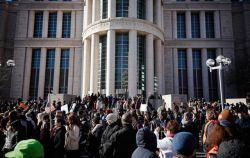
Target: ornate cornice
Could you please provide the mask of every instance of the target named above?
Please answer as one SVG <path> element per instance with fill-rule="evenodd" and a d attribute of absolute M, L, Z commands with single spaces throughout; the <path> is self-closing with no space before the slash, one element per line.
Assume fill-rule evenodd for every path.
<path fill-rule="evenodd" d="M 122 17 L 124 18 L 117 18 L 100 20 L 87 26 L 86 30 L 85 28 L 82 34 L 82 38 L 83 40 L 90 36 L 92 34 L 105 31 L 112 30 L 136 30 L 140 32 L 142 32 L 146 34 L 152 34 L 163 41 L 164 41 L 164 32 L 156 25 L 150 22 L 144 20 L 133 18 L 126 18 Z"/>

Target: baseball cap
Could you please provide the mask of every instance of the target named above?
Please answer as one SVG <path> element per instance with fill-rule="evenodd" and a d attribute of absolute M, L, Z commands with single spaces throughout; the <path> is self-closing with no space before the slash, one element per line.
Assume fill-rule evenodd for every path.
<path fill-rule="evenodd" d="M 27 139 L 29 140 L 24 140 L 19 142 L 14 149 L 14 150 L 7 153 L 5 155 L 6 158 L 44 158 L 44 149 L 41 143 L 38 141 L 34 139 Z"/>

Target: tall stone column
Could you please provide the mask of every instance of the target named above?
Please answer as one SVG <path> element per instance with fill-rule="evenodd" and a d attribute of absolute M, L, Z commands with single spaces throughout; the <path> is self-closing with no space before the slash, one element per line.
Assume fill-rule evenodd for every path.
<path fill-rule="evenodd" d="M 221 36 L 221 34 L 220 29 L 221 31 L 220 24 L 220 14 L 219 10 L 215 10 L 217 11 L 214 11 L 214 26 L 215 34 L 215 38 L 220 38 Z"/>
<path fill-rule="evenodd" d="M 97 7 L 96 9 L 97 6 L 98 1 L 97 3 L 97 1 L 99 0 L 92 0 L 92 23 L 94 23 L 97 19 Z"/>
<path fill-rule="evenodd" d="M 48 36 L 48 25 L 49 15 L 49 11 L 45 10 L 43 13 L 43 27 L 42 31 L 43 29 L 42 36 L 43 38 L 47 38 Z"/>
<path fill-rule="evenodd" d="M 137 0 L 129 0 L 129 17 L 136 18 L 137 18 Z"/>
<path fill-rule="evenodd" d="M 174 63 L 174 92 L 175 94 L 179 94 L 179 79 L 178 74 L 179 76 L 178 71 L 178 52 L 177 48 L 175 48 L 173 49 Z"/>
<path fill-rule="evenodd" d="M 116 16 L 116 1 L 114 0 L 108 0 L 108 18 L 115 18 Z"/>
<path fill-rule="evenodd" d="M 98 45 L 99 43 L 99 36 L 96 34 L 92 34 L 91 37 L 91 56 L 90 73 L 90 93 L 97 93 L 98 91 L 97 83 L 98 81 L 98 66 L 97 62 L 98 63 L 96 59 L 97 59 L 96 56 L 98 55 L 99 49 Z"/>
<path fill-rule="evenodd" d="M 87 93 L 88 95 L 88 93 L 90 86 L 90 41 L 89 39 L 85 39 L 84 41 L 83 62 L 83 69 L 82 67 L 83 73 L 82 72 L 83 76 L 83 80 L 82 87 L 83 85 L 82 92 L 82 97 L 84 97 Z"/>
<path fill-rule="evenodd" d="M 29 18 L 28 29 L 29 29 L 28 33 L 28 37 L 31 38 L 33 37 L 34 31 L 34 27 L 35 15 L 35 11 L 31 10 L 29 12 Z"/>
<path fill-rule="evenodd" d="M 30 83 L 31 71 L 32 55 L 32 48 L 27 48 L 25 60 L 25 68 L 24 72 L 25 70 L 24 79 L 23 92 L 23 96 L 21 96 L 25 99 L 29 99 L 29 93 Z"/>
<path fill-rule="evenodd" d="M 149 96 L 149 95 L 154 93 L 154 57 L 153 40 L 153 36 L 152 34 L 148 34 L 146 37 L 146 88 L 147 96 Z"/>
<path fill-rule="evenodd" d="M 163 59 L 162 51 L 162 47 L 161 40 L 159 39 L 157 39 L 155 43 L 156 53 L 155 51 L 156 60 L 155 58 L 156 64 L 155 62 L 156 70 L 156 74 L 158 82 L 156 83 L 158 83 L 157 87 L 158 85 L 157 90 L 158 94 L 163 94 L 163 68 L 162 57 Z"/>
<path fill-rule="evenodd" d="M 71 14 L 71 30 L 70 35 L 71 33 L 70 38 L 75 38 L 75 34 L 76 20 L 76 11 L 72 11 Z"/>
<path fill-rule="evenodd" d="M 115 31 L 113 30 L 108 30 L 107 35 L 107 61 L 106 84 L 106 95 L 115 94 Z"/>
<path fill-rule="evenodd" d="M 187 74 L 188 80 L 188 94 L 189 98 L 192 97 L 194 97 L 194 90 L 193 75 L 193 68 L 192 53 L 192 48 L 188 48 L 187 51 L 187 67 L 188 71 L 187 69 L 188 75 Z"/>
<path fill-rule="evenodd" d="M 62 11 L 58 11 L 57 14 L 57 31 L 56 38 L 61 38 L 62 36 L 62 28 L 63 16 L 63 12 Z"/>
<path fill-rule="evenodd" d="M 89 0 L 86 0 L 85 2 L 84 9 L 83 22 L 83 29 L 84 31 L 87 27 L 88 23 L 88 8 L 89 10 L 88 6 Z"/>
<path fill-rule="evenodd" d="M 177 37 L 177 12 L 176 11 L 172 11 L 172 17 L 173 21 L 172 19 L 173 27 L 173 38 L 176 39 Z"/>
<path fill-rule="evenodd" d="M 53 88 L 53 93 L 57 94 L 59 93 L 59 89 L 60 75 L 60 68 L 61 54 L 61 50 L 60 48 L 56 48 L 55 57 L 56 61 L 55 59 L 54 75 Z"/>
<path fill-rule="evenodd" d="M 128 88 L 129 96 L 132 97 L 136 96 L 137 94 L 137 84 L 138 80 L 137 67 L 137 31 L 135 30 L 130 30 L 129 33 L 129 44 L 128 61 Z"/>
<path fill-rule="evenodd" d="M 206 64 L 207 56 L 207 49 L 203 48 L 201 54 L 202 52 L 201 56 L 202 54 L 202 78 L 203 84 L 202 82 L 203 86 L 203 97 L 206 99 L 204 100 L 209 100 L 209 88 L 208 73 L 208 68 Z"/>
<path fill-rule="evenodd" d="M 66 93 L 71 94 L 73 94 L 73 77 L 74 73 L 78 73 L 76 72 L 74 72 L 74 57 L 75 55 L 74 48 L 70 48 L 69 61 L 69 65 L 68 80 L 68 92 Z"/>
<path fill-rule="evenodd" d="M 46 64 L 46 60 L 47 52 L 46 48 L 42 48 L 41 51 L 40 65 L 39 78 L 38 93 L 38 97 L 44 98 L 45 97 L 44 94 L 45 78 Z"/>
<path fill-rule="evenodd" d="M 146 0 L 146 17 L 147 21 L 153 22 L 153 0 Z"/>
<path fill-rule="evenodd" d="M 205 11 L 200 11 L 200 28 L 201 38 L 206 38 L 206 31 L 205 16 Z"/>
<path fill-rule="evenodd" d="M 192 38 L 191 29 L 191 11 L 187 10 L 189 11 L 186 11 L 185 15 L 186 19 L 186 37 L 188 38 Z"/>
<path fill-rule="evenodd" d="M 161 25 L 162 21 L 161 22 L 162 16 L 161 15 L 162 9 L 161 11 L 162 7 L 161 4 L 161 0 L 157 0 L 156 3 L 157 12 L 156 10 L 157 15 L 156 18 L 157 16 L 157 22 L 156 20 L 157 25 L 161 28 L 162 24 Z"/>
<path fill-rule="evenodd" d="M 79 86 L 81 83 L 80 82 L 82 74 L 78 73 L 79 72 L 81 71 L 81 64 L 83 60 L 82 59 L 82 54 L 81 56 L 82 48 L 78 47 L 75 48 L 71 48 L 74 50 L 74 67 L 73 82 L 73 95 L 79 95 L 77 94 L 81 93 L 81 88 Z M 89 74 L 88 72 L 88 76 L 89 78 Z M 90 53 L 89 51 L 88 53 Z"/>
<path fill-rule="evenodd" d="M 87 10 L 87 25 L 91 24 L 92 22 L 92 7 L 93 1 L 91 0 L 86 0 Z"/>

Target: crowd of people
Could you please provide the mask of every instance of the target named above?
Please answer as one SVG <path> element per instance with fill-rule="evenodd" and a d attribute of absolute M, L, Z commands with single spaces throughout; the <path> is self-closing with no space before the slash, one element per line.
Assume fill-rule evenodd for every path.
<path fill-rule="evenodd" d="M 118 98 L 111 95 L 106 97 L 99 94 L 94 94 L 86 96 L 82 99 L 78 97 L 68 103 L 57 101 L 51 102 L 40 98 L 37 100 L 24 101 L 20 98 L 15 101 L 0 101 L 0 157 L 41 158 L 76 158 L 84 155 L 90 158 L 187 158 L 194 158 L 196 151 L 201 151 L 205 152 L 207 158 L 219 158 L 234 157 L 249 158 L 250 141 L 250 107 L 242 103 L 234 105 L 225 104 L 223 110 L 218 102 L 209 103 L 202 100 L 190 100 L 187 105 L 180 105 L 173 104 L 171 109 L 166 109 L 164 104 L 157 106 L 151 104 L 143 98 L 139 97 L 127 98 Z M 140 107 L 143 102 L 148 104 L 147 110 L 141 111 Z M 67 105 L 67 111 L 61 111 L 63 105 Z"/>

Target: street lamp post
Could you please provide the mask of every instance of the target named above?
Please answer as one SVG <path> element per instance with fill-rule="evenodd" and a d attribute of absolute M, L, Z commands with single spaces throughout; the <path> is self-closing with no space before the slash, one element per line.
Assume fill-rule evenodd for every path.
<path fill-rule="evenodd" d="M 214 70 L 219 70 L 219 79 L 220 93 L 220 97 L 221 107 L 223 110 L 224 100 L 223 90 L 222 81 L 222 70 L 224 67 L 229 65 L 230 63 L 231 65 L 231 59 L 229 58 L 225 58 L 224 56 L 220 55 L 216 58 L 216 63 L 218 64 L 216 67 L 215 62 L 213 59 L 208 59 L 206 62 L 206 64 L 209 68 L 211 73 L 213 69 Z"/>
<path fill-rule="evenodd" d="M 10 93 L 11 91 L 11 86 L 12 74 L 12 70 L 15 65 L 15 61 L 10 59 L 10 61 L 9 59 L 6 63 L 9 68 L 10 66 L 11 71 L 10 72 Z"/>

